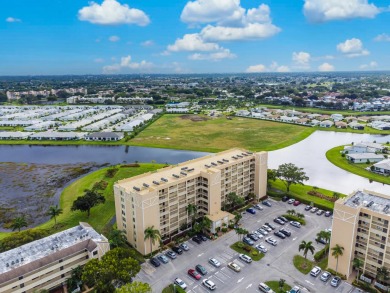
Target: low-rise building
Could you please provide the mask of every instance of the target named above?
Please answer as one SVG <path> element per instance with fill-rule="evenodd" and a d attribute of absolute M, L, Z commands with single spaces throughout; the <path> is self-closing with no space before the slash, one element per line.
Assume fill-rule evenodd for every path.
<path fill-rule="evenodd" d="M 369 153 L 347 153 L 346 156 L 347 160 L 351 161 L 353 163 L 372 163 L 381 161 L 385 159 L 384 157 L 385 156 L 381 154 Z"/>
<path fill-rule="evenodd" d="M 373 165 L 371 170 L 377 173 L 378 173 L 389 176 L 390 174 L 390 159 L 385 159 Z"/>
<path fill-rule="evenodd" d="M 121 140 L 124 136 L 124 134 L 120 132 L 93 132 L 95 133 L 91 133 L 85 136 L 85 140 L 94 141 L 117 141 Z"/>

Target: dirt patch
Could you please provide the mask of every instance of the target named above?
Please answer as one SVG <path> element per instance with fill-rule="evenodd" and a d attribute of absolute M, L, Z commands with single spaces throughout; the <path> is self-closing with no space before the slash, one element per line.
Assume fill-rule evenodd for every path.
<path fill-rule="evenodd" d="M 206 121 L 210 119 L 204 116 L 192 115 L 183 115 L 181 116 L 180 117 L 180 118 L 186 120 L 190 120 L 194 122 L 197 122 Z"/>

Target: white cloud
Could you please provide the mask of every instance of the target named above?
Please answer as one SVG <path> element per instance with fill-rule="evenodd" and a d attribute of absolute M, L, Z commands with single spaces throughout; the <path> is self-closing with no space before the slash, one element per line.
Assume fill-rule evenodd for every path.
<path fill-rule="evenodd" d="M 302 52 L 293 52 L 292 57 L 292 59 L 297 68 L 308 69 L 310 68 L 311 55 L 309 53 L 300 51 Z"/>
<path fill-rule="evenodd" d="M 360 69 L 371 69 L 376 68 L 378 67 L 378 63 L 375 61 L 371 61 L 370 63 L 366 64 L 364 64 L 360 65 Z"/>
<path fill-rule="evenodd" d="M 256 73 L 265 72 L 267 71 L 267 67 L 266 66 L 262 64 L 257 64 L 259 65 L 253 65 L 248 67 L 246 70 L 247 73 Z"/>
<path fill-rule="evenodd" d="M 214 51 L 221 50 L 222 47 L 215 43 L 208 42 L 204 42 L 200 35 L 195 33 L 196 34 L 187 34 L 183 36 L 183 38 L 176 39 L 175 43 L 172 45 L 168 45 L 167 49 L 172 52 L 189 51 Z"/>
<path fill-rule="evenodd" d="M 17 22 L 21 22 L 21 19 L 16 18 L 12 17 L 8 17 L 7 19 L 6 17 L 6 22 L 12 23 Z"/>
<path fill-rule="evenodd" d="M 109 39 L 110 42 L 117 42 L 121 39 L 117 36 L 113 35 L 114 36 L 110 36 Z"/>
<path fill-rule="evenodd" d="M 334 71 L 335 69 L 336 68 L 332 65 L 328 63 L 325 63 L 321 64 L 318 68 L 319 71 L 324 72 Z"/>
<path fill-rule="evenodd" d="M 231 53 L 229 49 L 220 50 L 222 51 L 207 54 L 201 53 L 195 53 L 193 54 L 188 57 L 190 60 L 206 60 L 219 61 L 223 59 L 232 59 L 237 57 L 235 54 Z"/>
<path fill-rule="evenodd" d="M 315 23 L 336 20 L 341 20 L 357 18 L 373 18 L 380 13 L 380 9 L 373 4 L 368 2 L 368 0 L 305 0 L 304 8 L 303 9 L 305 17 L 311 22 Z"/>
<path fill-rule="evenodd" d="M 106 73 L 115 73 L 119 72 L 123 70 L 141 72 L 148 71 L 153 68 L 153 64 L 154 63 L 148 62 L 144 60 L 138 63 L 139 62 L 132 62 L 132 58 L 129 54 L 128 56 L 122 57 L 120 63 L 109 65 L 103 67 L 103 72 Z"/>
<path fill-rule="evenodd" d="M 89 5 L 79 10 L 78 15 L 79 20 L 84 21 L 90 22 L 94 24 L 106 25 L 135 24 L 141 26 L 145 26 L 150 23 L 150 19 L 142 10 L 131 8 L 126 4 L 121 5 L 120 3 L 115 0 L 103 0 L 102 4 L 100 5 L 94 2 L 90 2 Z"/>
<path fill-rule="evenodd" d="M 290 68 L 287 66 L 282 65 L 282 66 L 277 67 L 276 72 L 290 72 Z"/>
<path fill-rule="evenodd" d="M 103 63 L 104 61 L 104 59 L 102 58 L 98 58 L 94 59 L 94 62 L 97 63 Z"/>
<path fill-rule="evenodd" d="M 390 35 L 389 35 L 385 33 L 381 34 L 375 37 L 374 40 L 374 41 L 379 42 L 390 42 Z"/>
<path fill-rule="evenodd" d="M 150 47 L 154 45 L 155 44 L 153 40 L 148 40 L 141 43 L 141 45 L 145 47 Z"/>
<path fill-rule="evenodd" d="M 290 68 L 288 66 L 284 66 L 284 65 L 279 66 L 277 62 L 272 62 L 270 66 L 268 67 L 262 64 L 255 65 L 249 66 L 246 70 L 247 73 L 251 73 L 270 72 L 290 72 Z"/>
<path fill-rule="evenodd" d="M 349 39 L 344 42 L 337 45 L 337 50 L 346 55 L 347 57 L 352 58 L 356 57 L 369 55 L 370 53 L 368 50 L 364 49 L 363 44 L 361 40 L 356 38 L 351 38 L 353 39 Z"/>

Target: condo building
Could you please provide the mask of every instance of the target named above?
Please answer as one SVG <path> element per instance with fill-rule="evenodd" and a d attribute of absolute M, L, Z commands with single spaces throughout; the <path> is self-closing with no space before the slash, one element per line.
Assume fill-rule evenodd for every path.
<path fill-rule="evenodd" d="M 343 255 L 338 258 L 338 272 L 349 277 L 353 271 L 352 263 L 354 258 L 360 258 L 364 263 L 362 270 L 366 276 L 375 277 L 377 273 L 377 269 L 384 266 L 390 269 L 390 241 L 389 243 L 390 228 L 389 224 L 390 218 L 390 196 L 370 191 L 364 190 L 355 192 L 345 198 L 335 201 L 333 224 L 332 225 L 332 235 L 330 245 L 331 248 L 338 244 L 344 248 Z M 337 260 L 331 255 L 332 251 L 330 251 L 328 264 L 331 269 L 336 269 Z"/>
<path fill-rule="evenodd" d="M 80 223 L 80 225 L 52 235 L 39 240 L 37 240 L 0 254 L 0 292 L 5 293 L 24 293 L 34 292 L 44 289 L 50 290 L 62 286 L 71 275 L 71 270 L 77 267 L 86 264 L 90 259 L 97 258 L 101 258 L 110 248 L 108 240 L 104 236 L 99 234 L 87 223 Z"/>
<path fill-rule="evenodd" d="M 232 149 L 226 151 L 196 159 L 130 178 L 118 181 L 114 186 L 117 228 L 125 231 L 128 242 L 142 254 L 150 253 L 150 246 L 149 241 L 145 241 L 144 236 L 145 229 L 152 226 L 160 231 L 163 241 L 169 240 L 190 224 L 192 219 L 186 208 L 190 204 L 196 205 L 197 209 L 196 217 L 207 216 L 212 222 L 211 232 L 215 232 L 217 228 L 229 223 L 235 216 L 222 210 L 227 202 L 227 195 L 232 192 L 242 197 L 246 197 L 252 192 L 258 199 L 266 196 L 267 178 L 267 162 L 268 154 L 264 152 L 254 153 L 241 149 Z M 155 243 L 152 248 L 153 251 L 159 248 L 159 243 Z"/>

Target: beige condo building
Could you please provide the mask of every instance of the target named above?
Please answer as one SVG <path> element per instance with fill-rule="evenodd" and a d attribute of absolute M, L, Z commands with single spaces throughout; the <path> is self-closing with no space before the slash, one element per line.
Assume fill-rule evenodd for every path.
<path fill-rule="evenodd" d="M 390 196 L 370 191 L 365 190 L 361 191 L 357 191 L 345 198 L 337 200 L 335 204 L 332 228 L 332 235 L 330 245 L 331 248 L 337 244 L 344 247 L 343 255 L 339 257 L 338 264 L 338 272 L 349 277 L 353 271 L 352 263 L 354 258 L 359 258 L 364 262 L 363 271 L 365 275 L 372 277 L 376 277 L 377 269 L 384 266 L 390 269 L 390 243 L 389 239 L 390 233 L 390 228 L 389 224 L 390 218 Z M 336 260 L 332 255 L 330 250 L 328 266 L 332 269 L 336 270 Z"/>
<path fill-rule="evenodd" d="M 128 242 L 136 248 L 142 254 L 150 253 L 150 242 L 144 240 L 144 229 L 152 226 L 160 231 L 163 240 L 168 240 L 179 233 L 181 227 L 190 225 L 192 217 L 185 208 L 190 204 L 197 205 L 197 217 L 205 215 L 212 221 L 211 233 L 224 224 L 228 224 L 233 215 L 222 210 L 225 203 L 227 194 L 234 192 L 240 196 L 245 197 L 250 193 L 254 193 L 258 199 L 266 196 L 267 178 L 267 162 L 268 154 L 264 152 L 254 153 L 241 149 L 233 149 L 196 159 L 116 182 L 114 188 L 117 224 L 118 228 L 125 231 Z M 152 249 L 157 250 L 160 243 L 156 243 Z"/>

